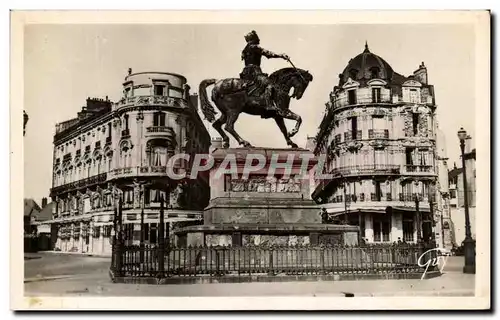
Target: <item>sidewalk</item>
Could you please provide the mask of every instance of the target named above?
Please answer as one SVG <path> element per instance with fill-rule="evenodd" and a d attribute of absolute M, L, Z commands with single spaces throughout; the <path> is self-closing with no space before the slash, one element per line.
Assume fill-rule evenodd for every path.
<path fill-rule="evenodd" d="M 39 282 L 25 283 L 25 296 L 32 296 L 166 296 L 285 296 L 331 296 L 344 297 L 347 293 L 365 297 L 390 296 L 474 296 L 475 276 L 461 273 L 447 273 L 440 277 L 424 280 L 373 280 L 351 281 L 290 282 L 276 283 L 230 283 L 208 284 L 178 285 L 114 284 L 101 275 L 84 275 L 68 279 Z"/>
<path fill-rule="evenodd" d="M 49 254 L 58 255 L 71 255 L 88 257 L 92 257 L 107 258 L 111 259 L 111 254 L 108 255 L 91 253 L 73 252 L 52 251 L 51 251 L 42 251 L 35 253 L 31 253 L 31 254 L 36 256 L 36 255 L 41 253 L 45 254 L 45 253 Z M 26 252 L 25 255 L 26 257 Z"/>

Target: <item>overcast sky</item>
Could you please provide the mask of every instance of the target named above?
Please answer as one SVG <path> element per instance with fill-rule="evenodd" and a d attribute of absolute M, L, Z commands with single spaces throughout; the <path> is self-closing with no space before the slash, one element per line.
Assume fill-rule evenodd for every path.
<path fill-rule="evenodd" d="M 207 78 L 237 77 L 242 68 L 241 51 L 245 45 L 243 36 L 253 28 L 258 32 L 263 47 L 278 53 L 287 53 L 297 67 L 308 70 L 314 77 L 302 99 L 292 101 L 291 109 L 303 117 L 302 128 L 293 140 L 300 146 L 305 146 L 306 137 L 316 135 L 329 94 L 349 60 L 363 51 L 365 40 L 369 45 L 370 51 L 380 56 L 390 64 L 395 71 L 406 76 L 412 73 L 423 60 L 427 66 L 430 84 L 435 86 L 439 126 L 445 134 L 450 168 L 459 158 L 459 149 L 456 132 L 462 125 L 473 137 L 475 128 L 475 109 L 474 30 L 472 25 L 459 24 L 399 25 L 206 25 L 61 25 L 30 25 L 25 28 L 25 109 L 30 118 L 25 139 L 25 197 L 31 197 L 38 201 L 48 194 L 51 187 L 53 139 L 56 123 L 73 118 L 85 103 L 87 97 L 108 97 L 114 101 L 119 100 L 122 90 L 122 83 L 129 67 L 133 72 L 160 71 L 179 73 L 187 78 L 193 92 L 197 92 L 200 81 Z M 284 139 L 273 120 L 253 119 L 258 122 L 258 131 L 250 116 L 242 115 L 234 126 L 242 136 L 256 146 L 285 147 Z M 286 61 L 279 59 L 263 60 L 263 71 L 269 73 L 288 66 Z"/>

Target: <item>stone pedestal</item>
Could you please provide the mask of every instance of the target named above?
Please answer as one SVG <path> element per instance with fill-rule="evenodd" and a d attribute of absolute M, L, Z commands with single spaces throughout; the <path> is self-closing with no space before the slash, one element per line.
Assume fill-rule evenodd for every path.
<path fill-rule="evenodd" d="M 302 149 L 239 148 L 237 149 L 215 149 L 212 153 L 214 165 L 210 173 L 211 201 L 204 211 L 204 225 L 188 227 L 176 230 L 177 243 L 185 245 L 209 245 L 213 246 L 226 245 L 238 246 L 255 245 L 290 245 L 345 244 L 354 245 L 358 243 L 359 228 L 354 226 L 327 225 L 321 223 L 320 209 L 310 197 L 311 193 L 309 171 L 317 163 L 310 151 Z"/>

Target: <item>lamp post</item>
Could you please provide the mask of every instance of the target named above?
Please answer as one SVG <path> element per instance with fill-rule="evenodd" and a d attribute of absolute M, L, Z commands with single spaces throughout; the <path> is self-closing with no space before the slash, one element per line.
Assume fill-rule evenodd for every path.
<path fill-rule="evenodd" d="M 466 273 L 475 274 L 475 243 L 471 235 L 471 229 L 469 213 L 468 196 L 467 184 L 466 171 L 466 165 L 464 153 L 465 145 L 465 140 L 467 137 L 467 133 L 462 127 L 458 132 L 458 136 L 460 143 L 461 155 L 462 159 L 463 177 L 464 199 L 465 223 L 464 256 L 465 254 L 465 264 L 463 268 L 463 272 Z"/>

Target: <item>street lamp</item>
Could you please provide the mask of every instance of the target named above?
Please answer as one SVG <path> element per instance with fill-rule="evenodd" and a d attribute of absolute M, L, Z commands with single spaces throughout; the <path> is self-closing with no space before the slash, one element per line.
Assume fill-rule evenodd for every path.
<path fill-rule="evenodd" d="M 463 268 L 463 272 L 466 273 L 475 274 L 475 244 L 472 238 L 471 233 L 471 229 L 469 213 L 468 196 L 467 186 L 466 169 L 466 165 L 464 153 L 465 145 L 465 140 L 467 137 L 467 133 L 462 127 L 458 132 L 458 137 L 460 141 L 460 147 L 461 151 L 463 176 L 464 199 L 465 221 L 465 233 L 464 246 L 465 264 Z"/>

